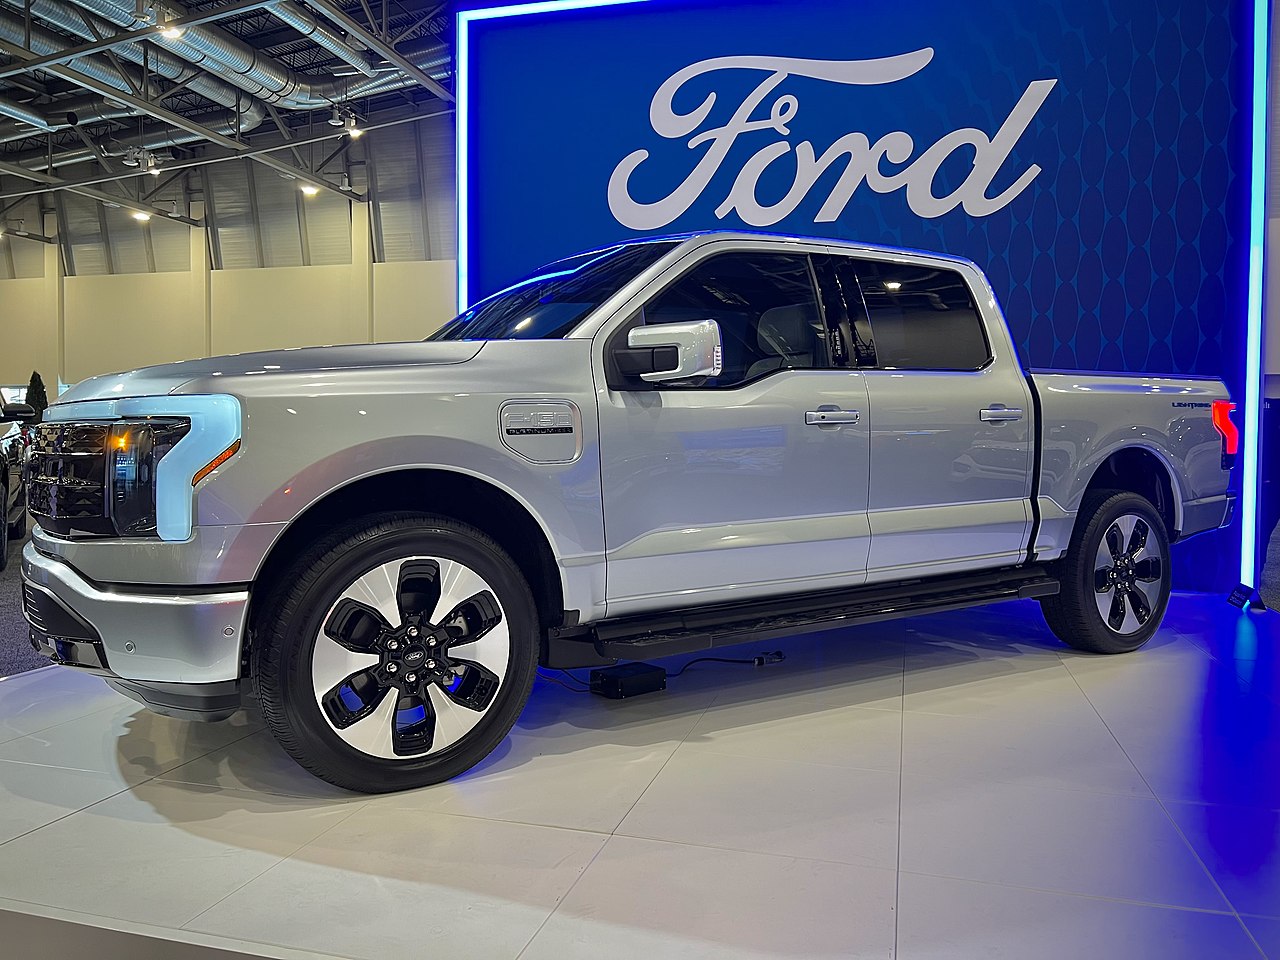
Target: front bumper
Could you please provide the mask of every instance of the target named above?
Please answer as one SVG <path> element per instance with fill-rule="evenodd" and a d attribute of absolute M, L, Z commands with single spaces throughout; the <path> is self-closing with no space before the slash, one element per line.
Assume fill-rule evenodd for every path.
<path fill-rule="evenodd" d="M 54 661 L 122 680 L 158 684 L 211 684 L 238 680 L 249 593 L 245 590 L 234 591 L 158 585 L 147 589 L 97 584 L 84 578 L 65 562 L 42 554 L 29 542 L 22 552 L 23 605 L 34 647 Z"/>

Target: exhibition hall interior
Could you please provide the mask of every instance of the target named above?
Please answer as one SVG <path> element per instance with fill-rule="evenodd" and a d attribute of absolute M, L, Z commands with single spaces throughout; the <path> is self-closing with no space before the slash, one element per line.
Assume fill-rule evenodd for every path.
<path fill-rule="evenodd" d="M 1280 93 L 1280 34 L 1270 0 L 902 0 L 0 0 L 0 956 L 34 960 L 744 958 L 1280 960 Z"/>

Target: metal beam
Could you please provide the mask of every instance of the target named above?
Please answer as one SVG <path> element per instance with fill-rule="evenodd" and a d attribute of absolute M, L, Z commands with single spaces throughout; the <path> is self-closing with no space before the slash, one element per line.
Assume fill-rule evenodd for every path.
<path fill-rule="evenodd" d="M 233 139 L 155 103 L 129 93 L 68 67 L 56 65 L 44 68 L 48 72 L 98 93 L 129 105 L 157 119 L 232 150 L 241 151 L 247 148 L 247 144 Z M 0 39 L 0 50 L 28 61 L 35 55 L 15 44 Z"/>
<path fill-rule="evenodd" d="M 299 230 L 300 246 L 302 265 L 311 266 L 311 257 L 306 209 L 306 197 L 298 190 L 295 194 L 295 200 L 297 220 Z"/>
<path fill-rule="evenodd" d="M 340 5 L 332 0 L 303 0 L 306 4 L 316 9 L 403 72 L 409 77 L 439 98 L 448 102 L 456 100 L 454 94 L 425 72 L 396 51 L 392 45 L 375 35 L 344 11 Z"/>
<path fill-rule="evenodd" d="M 278 111 L 274 106 L 267 104 L 266 109 L 269 116 L 285 141 L 290 141 L 294 140 L 292 131 L 286 126 Z M 290 149 L 299 167 L 305 167 L 306 165 L 300 151 L 294 146 L 290 144 Z"/>
<path fill-rule="evenodd" d="M 209 246 L 211 265 L 211 269 L 223 269 L 223 264 L 215 200 L 208 168 L 203 166 L 200 171 L 201 177 L 201 186 L 204 209 L 204 219 Z"/>
<path fill-rule="evenodd" d="M 417 20 L 409 27 L 401 32 L 394 38 L 390 41 L 393 45 L 401 42 L 420 28 L 424 26 L 441 13 L 446 4 L 439 4 L 425 15 Z"/>
<path fill-rule="evenodd" d="M 378 195 L 378 181 L 375 158 L 371 145 L 366 141 L 364 147 L 365 169 L 367 184 L 367 193 L 370 203 L 371 227 L 374 263 L 385 263 L 385 249 L 381 207 Z"/>
<path fill-rule="evenodd" d="M 26 73 L 46 66 L 66 63 L 92 53 L 115 49 L 133 42 L 157 36 L 165 29 L 190 27 L 209 23 L 244 12 L 274 6 L 282 0 L 239 0 L 226 5 L 170 20 L 160 24 L 114 34 L 103 39 L 70 47 L 53 54 L 35 57 L 20 64 L 0 67 L 0 78 Z"/>
<path fill-rule="evenodd" d="M 95 175 L 73 179 L 63 179 L 9 163 L 0 162 L 0 173 L 10 173 L 22 178 L 51 185 L 44 187 L 0 192 L 0 200 L 4 200 L 42 194 L 52 189 L 84 192 L 83 188 L 93 185 L 115 182 L 148 175 L 144 171 L 136 170 L 109 175 Z M 347 136 L 343 130 L 334 131 L 296 139 L 291 142 L 244 150 L 233 154 L 184 160 L 168 161 L 163 165 L 165 170 L 191 169 L 242 157 L 250 157 L 258 160 L 274 152 Z M 358 193 L 343 190 L 316 173 L 311 173 L 277 160 L 275 169 L 338 193 L 351 200 L 363 203 L 366 198 Z M 446 115 L 453 112 L 452 107 L 428 113 L 413 115 L 362 127 L 369 132 Z"/>
<path fill-rule="evenodd" d="M 68 183 L 53 175 L 35 171 L 10 163 L 0 161 L 0 173 L 9 174 L 44 184 L 42 188 L 25 191 L 23 195 L 33 195 L 55 190 L 66 190 L 101 201 L 156 216 L 178 219 L 192 226 L 200 226 L 199 222 L 186 217 L 172 218 L 169 213 L 145 202 L 137 201 L 83 185 Z M 125 179 L 122 175 L 102 177 L 98 182 L 109 182 Z"/>
<path fill-rule="evenodd" d="M 318 173 L 322 173 L 333 160 L 342 155 L 349 150 L 354 141 L 349 138 L 347 138 L 316 166 L 314 172 Z"/>
<path fill-rule="evenodd" d="M 257 264 L 259 268 L 266 266 L 265 260 L 263 236 L 259 211 L 256 183 L 254 175 L 254 165 L 249 158 L 244 158 L 244 163 L 249 203 L 249 213 L 253 229 Z"/>
<path fill-rule="evenodd" d="M 100 241 L 102 245 L 108 274 L 115 274 L 115 268 L 108 225 L 104 206 L 98 202 L 96 209 L 100 230 Z"/>
<path fill-rule="evenodd" d="M 184 170 L 176 170 L 167 176 L 158 178 L 157 184 L 149 190 L 142 194 L 141 199 L 146 200 L 150 200 L 165 189 L 176 180 L 184 175 Z"/>
<path fill-rule="evenodd" d="M 65 276 L 72 276 L 76 275 L 73 251 L 69 228 L 69 221 L 66 214 L 65 199 L 61 193 L 56 193 L 53 198 L 58 227 L 57 238 L 60 246 L 63 262 L 63 272 Z"/>
<path fill-rule="evenodd" d="M 422 143 L 421 128 L 410 131 L 413 135 L 420 193 L 420 212 L 423 234 L 425 259 L 429 261 L 433 259 L 430 225 L 427 172 Z"/>

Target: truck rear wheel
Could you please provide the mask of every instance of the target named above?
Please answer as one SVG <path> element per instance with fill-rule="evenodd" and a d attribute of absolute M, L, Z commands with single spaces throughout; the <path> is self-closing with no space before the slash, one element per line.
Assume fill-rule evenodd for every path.
<path fill-rule="evenodd" d="M 1166 611 L 1170 590 L 1169 542 L 1164 523 L 1151 503 L 1139 495 L 1126 492 L 1098 491 L 1085 495 L 1069 548 L 1058 565 L 1061 593 L 1041 601 L 1043 615 L 1054 634 L 1067 645 L 1087 652 L 1111 654 L 1137 650 L 1155 634 Z"/>
<path fill-rule="evenodd" d="M 281 746 L 305 768 L 328 782 L 360 792 L 385 792 L 433 784 L 459 775 L 487 756 L 509 732 L 528 698 L 536 670 L 538 620 L 532 595 L 518 568 L 496 542 L 475 528 L 448 518 L 398 512 L 376 516 L 340 529 L 314 546 L 283 577 L 258 622 L 252 649 L 252 678 L 264 718 Z"/>

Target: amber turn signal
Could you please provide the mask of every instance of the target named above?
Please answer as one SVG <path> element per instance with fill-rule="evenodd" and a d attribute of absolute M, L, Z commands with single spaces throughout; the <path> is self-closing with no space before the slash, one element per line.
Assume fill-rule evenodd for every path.
<path fill-rule="evenodd" d="M 194 475 L 191 486 L 195 486 L 210 473 L 233 456 L 238 451 L 241 441 L 238 439 Z"/>

